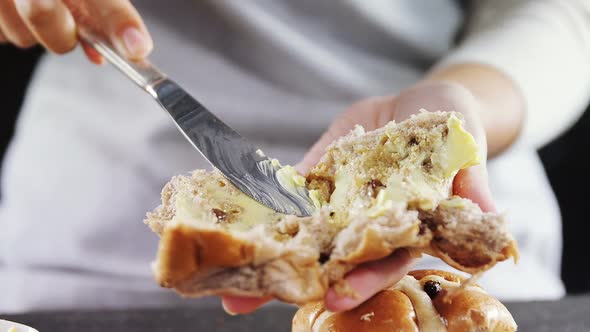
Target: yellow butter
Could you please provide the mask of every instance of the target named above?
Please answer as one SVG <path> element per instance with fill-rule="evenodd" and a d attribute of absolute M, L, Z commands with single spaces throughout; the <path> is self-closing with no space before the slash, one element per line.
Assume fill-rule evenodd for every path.
<path fill-rule="evenodd" d="M 337 171 L 334 177 L 334 191 L 330 197 L 330 203 L 331 207 L 335 210 L 339 210 L 344 207 L 347 202 L 347 194 L 353 187 L 354 176 L 349 174 L 345 170 Z"/>
<path fill-rule="evenodd" d="M 306 179 L 301 175 L 297 171 L 294 167 L 288 165 L 283 167 L 282 167 L 276 172 L 276 176 L 280 184 L 288 190 L 292 192 L 296 192 L 300 188 L 304 188 L 306 184 Z"/>
<path fill-rule="evenodd" d="M 463 204 L 460 198 L 445 200 L 448 194 L 447 192 L 440 192 L 435 189 L 437 186 L 421 168 L 417 167 L 406 168 L 406 173 L 404 177 L 398 172 L 393 173 L 386 182 L 386 187 L 380 190 L 373 205 L 368 212 L 372 218 L 381 215 L 392 206 L 391 202 L 405 202 L 414 201 L 421 210 L 433 210 L 442 199 L 441 203 L 450 206 L 459 206 Z M 456 115 L 451 115 L 447 123 L 448 131 L 447 141 L 438 155 L 438 160 L 445 179 L 451 179 L 459 170 L 476 164 L 480 162 L 477 145 L 473 136 L 464 129 L 461 121 Z M 391 144 L 402 151 L 402 143 Z"/>
<path fill-rule="evenodd" d="M 424 210 L 429 210 L 434 209 L 438 199 L 442 198 L 440 193 L 435 190 L 432 185 L 429 184 L 426 179 L 424 173 L 418 170 L 414 170 L 408 177 L 408 188 L 410 188 L 412 196 L 421 198 L 418 202 L 419 207 Z"/>
<path fill-rule="evenodd" d="M 311 199 L 315 207 L 319 209 L 320 208 L 327 202 L 324 202 L 320 194 L 319 190 L 310 190 L 309 192 L 309 196 Z"/>
<path fill-rule="evenodd" d="M 406 190 L 403 187 L 403 182 L 401 176 L 398 174 L 393 174 L 386 183 L 386 187 L 381 189 L 377 195 L 373 206 L 369 209 L 368 214 L 371 217 L 376 217 L 384 214 L 384 212 L 388 210 L 392 207 L 393 201 L 399 202 L 403 202 L 407 201 L 408 197 Z"/>
<path fill-rule="evenodd" d="M 444 174 L 445 178 L 451 178 L 460 170 L 480 163 L 481 161 L 478 152 L 478 148 L 473 136 L 464 129 L 461 120 L 453 114 L 450 117 L 447 123 L 448 129 L 449 129 L 446 144 L 446 151 L 445 158 L 443 158 L 444 166 Z"/>
<path fill-rule="evenodd" d="M 282 166 L 278 160 L 273 158 L 274 159 L 270 159 L 270 162 L 272 166 L 281 167 L 282 167 Z"/>
<path fill-rule="evenodd" d="M 257 224 L 269 222 L 277 218 L 281 214 L 259 203 L 242 192 L 236 191 L 232 194 L 222 187 L 215 184 L 208 184 L 203 195 L 215 201 L 226 202 L 236 205 L 240 212 L 240 219 L 230 222 L 221 224 L 224 226 L 237 231 L 245 231 Z M 183 194 L 178 194 L 176 198 L 176 212 L 175 219 L 179 221 L 202 220 L 215 220 L 211 209 L 203 209 L 199 204 L 194 204 L 193 198 L 188 192 Z"/>
<path fill-rule="evenodd" d="M 442 206 L 456 208 L 460 208 L 464 207 L 465 203 L 464 199 L 458 196 L 454 196 L 446 200 L 441 201 L 440 204 Z"/>
<path fill-rule="evenodd" d="M 179 192 L 175 198 L 175 211 L 174 219 L 177 221 L 204 220 L 211 220 L 211 211 L 207 211 L 203 209 L 197 204 L 194 203 L 194 197 L 188 193 L 184 192 Z"/>
<path fill-rule="evenodd" d="M 372 218 L 377 217 L 383 215 L 387 211 L 393 206 L 393 202 L 398 200 L 390 198 L 391 191 L 385 190 L 381 190 L 377 196 L 375 204 L 368 210 L 367 215 Z"/>

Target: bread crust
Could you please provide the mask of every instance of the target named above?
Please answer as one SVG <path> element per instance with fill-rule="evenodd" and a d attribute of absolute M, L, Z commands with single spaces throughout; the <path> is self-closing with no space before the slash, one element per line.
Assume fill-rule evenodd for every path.
<path fill-rule="evenodd" d="M 356 221 L 355 225 L 337 235 L 329 258 L 326 262 L 320 263 L 321 245 L 317 243 L 309 247 L 298 245 L 288 248 L 273 242 L 270 235 L 261 232 L 241 237 L 222 229 L 200 229 L 191 225 L 175 224 L 163 228 L 157 259 L 153 266 L 155 279 L 164 287 L 172 288 L 184 296 L 194 297 L 212 295 L 272 296 L 284 301 L 294 303 L 304 303 L 322 298 L 328 287 L 338 283 L 357 265 L 384 257 L 401 248 L 422 251 L 439 257 L 450 265 L 466 272 L 480 272 L 509 257 L 514 244 L 513 240 L 499 252 L 495 251 L 442 251 L 434 240 L 434 232 L 428 230 L 420 234 L 420 220 L 416 218 L 416 213 L 409 213 L 401 208 L 384 218 L 381 224 L 370 219 Z M 316 235 L 330 233 L 325 227 L 307 228 L 312 225 L 328 224 L 325 218 L 318 217 L 296 222 L 301 243 L 311 244 Z M 455 261 L 455 257 L 468 257 L 472 255 L 488 255 L 484 265 L 463 265 Z M 289 228 L 287 221 L 281 225 Z"/>
<path fill-rule="evenodd" d="M 157 262 L 158 266 L 156 270 L 159 274 L 157 278 L 164 287 L 177 283 L 200 271 L 210 268 L 230 268 L 250 264 L 253 259 L 254 245 L 243 241 L 228 233 L 217 230 L 196 230 L 185 225 L 165 230 L 160 242 L 159 256 Z"/>
<path fill-rule="evenodd" d="M 379 332 L 402 331 L 419 331 L 416 315 L 410 300 L 405 294 L 397 290 L 384 290 L 365 302 L 363 305 L 349 311 L 340 313 L 331 313 L 326 311 L 321 302 L 302 307 L 296 314 L 293 320 L 292 332 L 308 332 L 313 331 L 312 326 L 317 331 L 328 331 L 332 332 L 349 331 L 362 332 L 366 331 Z"/>
<path fill-rule="evenodd" d="M 441 328 L 451 332 L 480 331 L 511 332 L 516 331 L 517 327 L 511 315 L 502 303 L 486 293 L 478 286 L 470 286 L 465 289 L 460 289 L 463 277 L 449 272 L 436 270 L 417 270 L 409 273 L 405 278 L 413 278 L 418 292 L 424 292 L 421 281 L 434 279 L 433 277 L 441 277 L 448 282 L 443 284 L 439 293 L 426 304 L 434 307 L 434 317 L 421 317 L 419 305 L 423 297 L 417 297 L 414 293 L 395 285 L 388 289 L 382 291 L 356 308 L 346 312 L 334 313 L 327 312 L 321 302 L 316 302 L 305 305 L 298 310 L 293 319 L 293 332 L 328 332 L 411 331 L 427 331 L 425 321 L 429 319 L 440 320 Z M 454 289 L 453 296 L 446 296 Z"/>
<path fill-rule="evenodd" d="M 280 248 L 271 242 L 265 245 L 263 241 L 255 240 L 266 235 L 257 233 L 250 235 L 250 239 L 240 238 L 220 229 L 196 229 L 186 225 L 181 224 L 163 229 L 157 258 L 153 266 L 154 276 L 162 287 L 173 288 L 183 296 L 194 297 L 215 295 L 260 296 L 273 295 L 284 302 L 301 303 L 322 298 L 328 286 L 328 282 L 318 259 L 317 252 L 303 248 Z"/>

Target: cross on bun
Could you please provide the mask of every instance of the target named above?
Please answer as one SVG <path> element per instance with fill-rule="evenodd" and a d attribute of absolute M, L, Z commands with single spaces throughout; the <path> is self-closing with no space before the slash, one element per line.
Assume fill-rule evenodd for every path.
<path fill-rule="evenodd" d="M 252 296 L 273 296 L 283 301 L 301 304 L 323 298 L 328 287 L 342 282 L 345 274 L 361 263 L 386 257 L 401 247 L 439 257 L 457 269 L 471 273 L 483 271 L 499 262 L 518 255 L 515 243 L 505 227 L 504 215 L 482 212 L 477 205 L 466 199 L 451 196 L 453 178 L 459 170 L 478 162 L 477 146 L 472 136 L 463 129 L 461 114 L 438 112 L 423 112 L 400 123 L 391 123 L 372 132 L 365 132 L 360 126 L 331 145 L 322 159 L 305 177 L 298 175 L 292 167 L 285 167 L 278 171 L 278 180 L 286 188 L 307 189 L 317 208 L 313 216 L 301 217 L 280 214 L 254 201 L 238 190 L 217 171 L 196 171 L 190 176 L 177 176 L 163 189 L 161 206 L 147 216 L 146 223 L 161 236 L 157 258 L 153 265 L 154 276 L 162 286 L 174 289 L 186 297 L 225 294 Z"/>
<path fill-rule="evenodd" d="M 483 332 L 487 331 L 502 332 L 516 331 L 517 325 L 509 312 L 503 304 L 476 285 L 462 285 L 463 278 L 453 273 L 435 270 L 419 270 L 411 272 L 395 285 L 380 292 L 356 308 L 345 312 L 333 313 L 326 310 L 321 302 L 309 303 L 299 309 L 293 319 L 293 332 L 385 332 L 396 331 L 401 332 L 412 331 L 461 332 L 474 331 Z"/>

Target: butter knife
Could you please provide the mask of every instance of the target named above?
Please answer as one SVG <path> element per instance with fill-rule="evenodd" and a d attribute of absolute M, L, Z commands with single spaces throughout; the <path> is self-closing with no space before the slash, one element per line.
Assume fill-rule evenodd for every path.
<path fill-rule="evenodd" d="M 301 216 L 308 216 L 312 214 L 315 207 L 305 188 L 299 188 L 295 191 L 289 190 L 280 184 L 276 174 L 280 167 L 235 131 L 223 122 L 166 75 L 146 60 L 139 62 L 132 62 L 119 55 L 109 42 L 88 30 L 80 29 L 80 37 L 120 71 L 146 92 L 150 94 L 171 117 L 180 131 L 199 152 L 234 185 L 245 194 L 262 204 L 280 213 Z"/>

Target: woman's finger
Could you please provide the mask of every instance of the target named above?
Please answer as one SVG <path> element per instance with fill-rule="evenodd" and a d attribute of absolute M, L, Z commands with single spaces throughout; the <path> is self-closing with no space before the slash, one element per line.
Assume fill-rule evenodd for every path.
<path fill-rule="evenodd" d="M 484 165 L 476 165 L 460 171 L 455 177 L 453 183 L 453 194 L 469 199 L 480 206 L 483 212 L 495 212 L 496 210 L 495 204 L 488 184 L 488 177 L 486 169 Z"/>
<path fill-rule="evenodd" d="M 33 46 L 37 41 L 23 21 L 17 11 L 15 5 L 14 0 L 0 0 L 0 27 L 6 39 L 17 46 L 23 48 L 27 48 Z"/>
<path fill-rule="evenodd" d="M 1 29 L 0 30 L 0 44 L 5 43 L 7 41 L 6 38 Z"/>
<path fill-rule="evenodd" d="M 61 0 L 15 0 L 17 10 L 26 25 L 39 42 L 49 50 L 56 53 L 61 54 L 71 51 L 77 45 L 77 38 L 76 25 L 73 17 L 69 10 Z"/>
<path fill-rule="evenodd" d="M 295 167 L 298 172 L 302 174 L 306 174 L 309 169 L 318 163 L 321 158 L 325 152 L 325 150 L 328 145 L 339 137 L 330 130 L 327 130 L 320 138 L 306 153 L 302 161 L 298 163 Z"/>
<path fill-rule="evenodd" d="M 350 112 L 345 112 L 338 117 L 335 121 L 331 123 L 330 127 L 310 149 L 305 155 L 302 161 L 294 167 L 301 173 L 305 174 L 309 168 L 317 164 L 325 152 L 326 147 L 339 138 L 349 133 L 359 122 L 348 114 Z"/>
<path fill-rule="evenodd" d="M 249 297 L 227 296 L 223 296 L 222 299 L 222 304 L 224 309 L 227 313 L 231 315 L 242 314 L 246 314 L 254 311 L 266 303 L 273 299 L 269 297 Z"/>
<path fill-rule="evenodd" d="M 398 250 L 389 257 L 373 262 L 362 264 L 346 276 L 345 281 L 356 293 L 356 297 L 346 296 L 342 296 L 333 288 L 329 289 L 325 297 L 325 305 L 327 309 L 333 312 L 338 312 L 351 309 L 359 305 L 380 291 L 390 286 L 400 280 L 409 270 L 414 261 L 406 250 Z"/>
<path fill-rule="evenodd" d="M 136 10 L 128 0 L 88 0 L 82 3 L 75 0 L 63 0 L 69 7 L 77 13 L 76 19 L 81 24 L 90 27 L 97 32 L 103 33 L 113 44 L 120 53 L 129 59 L 134 60 L 140 60 L 146 57 L 151 51 L 153 47 L 153 42 L 141 18 Z"/>

